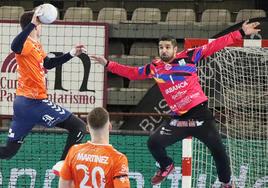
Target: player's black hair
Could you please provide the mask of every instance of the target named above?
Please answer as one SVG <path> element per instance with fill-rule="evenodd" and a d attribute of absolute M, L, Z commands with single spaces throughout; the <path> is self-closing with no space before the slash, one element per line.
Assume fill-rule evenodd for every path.
<path fill-rule="evenodd" d="M 23 30 L 31 21 L 34 14 L 34 12 L 32 11 L 28 11 L 24 12 L 20 18 L 20 25 L 22 29 Z"/>
<path fill-rule="evenodd" d="M 160 41 L 170 41 L 172 43 L 173 47 L 176 47 L 177 46 L 177 42 L 175 38 L 172 36 L 168 35 L 164 35 L 160 37 L 159 40 Z"/>

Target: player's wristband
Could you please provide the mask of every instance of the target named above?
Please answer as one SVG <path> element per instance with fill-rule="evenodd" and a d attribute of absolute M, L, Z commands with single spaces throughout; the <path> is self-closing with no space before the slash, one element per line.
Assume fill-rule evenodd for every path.
<path fill-rule="evenodd" d="M 107 67 L 108 67 L 108 66 L 110 62 L 111 61 L 107 61 L 106 65 L 104 66 Z"/>
<path fill-rule="evenodd" d="M 239 31 L 243 38 L 245 35 L 246 35 L 243 29 L 240 29 Z"/>
<path fill-rule="evenodd" d="M 76 49 L 74 48 L 72 48 L 69 53 L 70 53 L 71 56 L 74 57 L 76 53 Z"/>

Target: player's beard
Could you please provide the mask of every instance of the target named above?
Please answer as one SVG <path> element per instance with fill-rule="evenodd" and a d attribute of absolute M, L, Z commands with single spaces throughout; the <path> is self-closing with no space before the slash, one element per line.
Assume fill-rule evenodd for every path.
<path fill-rule="evenodd" d="M 163 53 L 160 57 L 162 61 L 166 62 L 170 62 L 168 61 L 172 60 L 173 56 L 169 56 L 165 54 L 163 56 Z"/>

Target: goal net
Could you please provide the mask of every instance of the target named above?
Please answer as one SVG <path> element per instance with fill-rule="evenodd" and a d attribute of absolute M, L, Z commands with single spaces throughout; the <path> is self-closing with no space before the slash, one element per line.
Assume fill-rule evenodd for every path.
<path fill-rule="evenodd" d="M 209 106 L 213 111 L 223 139 L 230 157 L 232 173 L 232 178 L 236 183 L 237 187 L 268 187 L 268 90 L 268 48 L 254 47 L 228 47 L 203 61 L 199 65 L 199 75 L 204 89 L 209 98 Z M 198 140 L 194 140 L 193 149 L 193 187 L 206 187 L 209 185 L 213 185 L 219 188 L 220 184 L 217 179 L 217 175 L 214 162 L 207 148 Z"/>

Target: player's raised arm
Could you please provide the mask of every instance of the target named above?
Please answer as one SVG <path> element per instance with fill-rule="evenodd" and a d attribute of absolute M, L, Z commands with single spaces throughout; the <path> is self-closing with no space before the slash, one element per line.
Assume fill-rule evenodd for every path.
<path fill-rule="evenodd" d="M 192 55 L 192 59 L 196 64 L 201 58 L 205 58 L 222 49 L 227 46 L 231 45 L 240 40 L 246 35 L 256 34 L 261 30 L 256 27 L 258 27 L 260 23 L 259 22 L 247 23 L 249 22 L 248 20 L 244 22 L 241 29 L 227 34 L 218 38 L 211 42 L 207 44 L 195 49 Z"/>
<path fill-rule="evenodd" d="M 38 12 L 37 11 L 31 11 L 25 12 L 23 16 L 20 19 L 20 25 L 22 29 L 22 31 L 16 36 L 12 42 L 11 46 L 11 50 L 17 54 L 19 54 L 22 52 L 23 46 L 27 38 L 32 32 L 33 31 L 37 29 L 35 28 L 41 24 L 37 17 Z M 32 15 L 32 18 L 31 18 L 31 16 L 28 15 Z M 30 18 L 32 19 L 30 20 L 29 20 Z"/>
<path fill-rule="evenodd" d="M 119 75 L 123 77 L 125 77 L 131 80 L 140 80 L 148 78 L 151 78 L 150 71 L 150 64 L 147 64 L 143 66 L 139 67 L 129 66 L 120 64 L 120 63 L 113 61 L 109 61 L 105 58 L 101 56 L 95 56 L 91 55 L 90 58 L 97 63 L 102 65 L 106 67 L 108 71 Z"/>
<path fill-rule="evenodd" d="M 244 22 L 242 26 L 242 30 L 244 31 L 245 35 L 247 35 L 256 34 L 261 31 L 261 30 L 257 28 L 260 24 L 259 22 L 247 23 L 250 21 L 248 20 Z"/>
<path fill-rule="evenodd" d="M 95 62 L 104 66 L 107 66 L 108 61 L 105 57 L 101 56 L 96 56 L 92 55 L 89 57 L 95 61 Z"/>
<path fill-rule="evenodd" d="M 87 53 L 85 52 L 87 51 L 85 46 L 81 44 L 77 45 L 75 45 L 70 51 L 70 52 L 63 54 L 63 55 L 52 58 L 49 58 L 47 55 L 44 60 L 44 64 L 43 66 L 47 69 L 51 69 L 58 66 L 63 64 L 70 60 L 71 59 L 76 56 L 78 56 L 83 53 Z"/>

